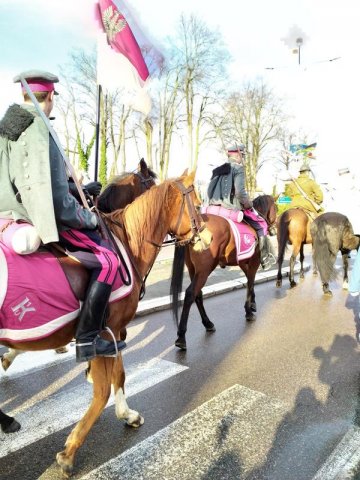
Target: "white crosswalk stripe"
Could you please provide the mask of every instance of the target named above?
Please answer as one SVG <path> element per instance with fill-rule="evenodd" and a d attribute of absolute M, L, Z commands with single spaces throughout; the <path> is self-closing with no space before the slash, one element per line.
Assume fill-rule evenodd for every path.
<path fill-rule="evenodd" d="M 41 401 L 30 407 L 16 412 L 16 418 L 22 424 L 21 435 L 15 436 L 1 436 L 0 443 L 0 458 L 36 441 L 47 435 L 60 430 L 78 421 L 86 410 L 92 398 L 92 386 L 85 383 L 79 395 L 79 386 L 64 390 Z M 126 386 L 127 398 L 187 369 L 187 367 L 160 359 L 155 358 L 145 363 L 129 366 L 126 371 Z M 108 407 L 114 404 L 113 394 L 108 403 Z"/>

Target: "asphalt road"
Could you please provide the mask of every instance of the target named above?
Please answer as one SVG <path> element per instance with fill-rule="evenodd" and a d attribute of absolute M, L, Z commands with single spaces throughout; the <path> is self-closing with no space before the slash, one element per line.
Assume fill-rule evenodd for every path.
<path fill-rule="evenodd" d="M 248 325 L 244 319 L 245 290 L 239 290 L 206 299 L 205 307 L 217 328 L 216 334 L 205 333 L 195 308 L 191 311 L 187 338 L 188 352 L 180 352 L 173 346 L 177 331 L 167 310 L 136 318 L 129 328 L 128 346 L 123 355 L 128 377 L 129 407 L 142 412 L 146 423 L 138 430 L 129 429 L 116 419 L 113 404 L 106 409 L 77 456 L 74 478 L 98 479 L 241 480 L 312 480 L 324 465 L 347 433 L 358 433 L 359 411 L 359 348 L 356 338 L 359 327 L 357 323 L 358 299 L 349 296 L 336 281 L 332 286 L 333 298 L 324 298 L 319 280 L 309 272 L 294 290 L 290 290 L 286 281 L 281 289 L 276 289 L 274 281 L 256 285 L 258 311 L 256 321 Z M 92 391 L 83 378 L 84 365 L 75 365 L 72 352 L 61 359 L 50 352 L 52 360 L 45 360 L 44 366 L 36 365 L 34 357 L 18 358 L 7 374 L 0 377 L 0 404 L 7 412 L 13 411 L 24 427 L 17 435 L 0 437 L 0 478 L 6 480 L 60 479 L 61 475 L 54 461 L 74 423 L 86 408 L 86 396 Z M 317 480 L 331 478 L 322 474 Z"/>

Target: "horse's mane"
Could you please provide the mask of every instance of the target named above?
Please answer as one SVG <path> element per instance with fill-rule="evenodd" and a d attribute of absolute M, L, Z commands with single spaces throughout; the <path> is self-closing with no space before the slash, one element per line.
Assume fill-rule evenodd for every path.
<path fill-rule="evenodd" d="M 110 214 L 109 217 L 124 224 L 126 234 L 131 244 L 132 252 L 134 256 L 140 256 L 141 249 L 144 245 L 144 242 L 151 240 L 155 241 L 153 234 L 154 231 L 162 232 L 166 233 L 164 223 L 165 217 L 165 213 L 169 204 L 171 204 L 171 187 L 174 181 L 166 180 L 159 185 L 155 186 L 143 194 L 122 210 L 118 210 Z M 163 239 L 158 240 L 162 243 Z"/>
<path fill-rule="evenodd" d="M 123 181 L 137 174 L 133 172 L 125 172 L 122 174 L 114 177 L 110 183 L 106 186 L 104 190 L 100 195 L 98 199 L 97 206 L 99 210 L 105 213 L 109 213 L 114 211 L 119 203 L 124 203 L 128 204 L 128 192 L 124 189 L 121 188 L 125 182 Z M 157 174 L 148 167 L 148 172 L 150 177 L 157 180 Z M 124 198 L 123 202 L 121 200 L 121 194 Z"/>
<path fill-rule="evenodd" d="M 271 199 L 271 196 L 266 194 L 256 197 L 253 201 L 253 204 L 256 210 L 257 209 L 258 209 L 264 212 L 267 211 L 268 211 L 269 205 L 269 199 Z"/>

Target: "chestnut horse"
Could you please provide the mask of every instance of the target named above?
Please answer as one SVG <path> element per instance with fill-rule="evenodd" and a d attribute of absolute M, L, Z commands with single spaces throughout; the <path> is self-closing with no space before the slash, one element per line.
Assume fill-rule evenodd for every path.
<path fill-rule="evenodd" d="M 106 222 L 113 233 L 122 243 L 129 253 L 133 268 L 133 288 L 130 294 L 119 302 L 109 304 L 109 313 L 107 324 L 118 341 L 122 331 L 135 315 L 143 280 L 156 258 L 166 234 L 172 234 L 178 242 L 196 242 L 197 248 L 201 248 L 204 242 L 199 241 L 204 234 L 201 227 L 201 220 L 195 208 L 201 205 L 193 186 L 195 172 L 173 180 L 168 180 L 151 188 L 124 209 L 104 215 Z M 57 462 L 65 475 L 70 475 L 73 470 L 75 455 L 106 405 L 113 385 L 115 400 L 116 417 L 123 419 L 132 427 L 139 427 L 144 421 L 141 415 L 128 407 L 124 391 L 125 373 L 121 353 L 115 358 L 97 357 L 90 362 L 90 373 L 93 384 L 93 398 L 88 410 L 69 435 L 65 444 L 65 449 L 57 454 Z M 77 321 L 74 320 L 47 337 L 29 342 L 4 341 L 5 346 L 25 350 L 40 350 L 53 349 L 70 342 L 74 335 Z M 79 271 L 84 269 L 79 265 Z"/>
<path fill-rule="evenodd" d="M 310 227 L 313 245 L 313 259 L 314 267 L 319 270 L 324 295 L 331 296 L 332 293 L 329 287 L 329 281 L 336 278 L 336 273 L 334 266 L 337 255 L 340 250 L 343 264 L 343 288 L 348 289 L 348 269 L 349 263 L 348 256 L 350 251 L 359 248 L 360 237 L 354 234 L 352 226 L 349 220 L 345 215 L 335 212 L 327 212 L 317 217 L 313 222 Z"/>
<path fill-rule="evenodd" d="M 178 327 L 178 337 L 175 342 L 176 347 L 186 351 L 186 335 L 188 318 L 191 306 L 195 300 L 203 324 L 208 332 L 215 332 L 215 326 L 210 320 L 204 308 L 202 290 L 210 274 L 219 264 L 221 267 L 238 265 L 246 275 L 247 281 L 247 291 L 245 305 L 246 320 L 251 321 L 255 319 L 256 305 L 254 287 L 255 276 L 260 264 L 260 251 L 258 245 L 250 258 L 238 262 L 233 234 L 229 223 L 224 217 L 208 214 L 204 214 L 203 218 L 206 226 L 212 235 L 212 241 L 209 249 L 201 252 L 196 252 L 191 246 L 183 247 L 176 247 L 175 251 L 171 284 L 172 306 L 173 313 Z M 274 226 L 276 219 L 276 205 L 273 197 L 269 195 L 263 195 L 256 198 L 253 203 L 255 208 L 265 219 L 270 227 Z M 184 263 L 186 263 L 191 282 L 186 291 L 180 321 L 178 319 L 179 296 L 182 290 Z"/>
<path fill-rule="evenodd" d="M 140 159 L 137 171 L 131 173 L 127 172 L 115 177 L 105 188 L 98 198 L 97 202 L 97 206 L 100 211 L 104 213 L 109 213 L 115 210 L 124 208 L 139 196 L 154 185 L 157 176 L 147 165 L 144 159 Z M 24 352 L 10 348 L 9 351 L 4 354 L 0 357 L 2 367 L 6 371 L 11 365 L 17 356 Z M 67 347 L 61 347 L 55 350 L 59 353 L 67 352 Z"/>
<path fill-rule="evenodd" d="M 297 284 L 294 279 L 294 268 L 297 256 L 300 252 L 300 278 L 304 278 L 304 271 L 303 267 L 304 255 L 304 245 L 312 243 L 310 228 L 313 219 L 301 208 L 292 208 L 282 213 L 277 220 L 278 261 L 278 269 L 276 287 L 282 287 L 282 272 L 281 272 L 285 251 L 287 244 L 292 244 L 292 253 L 290 259 L 290 265 L 289 276 L 290 288 L 294 288 Z"/>

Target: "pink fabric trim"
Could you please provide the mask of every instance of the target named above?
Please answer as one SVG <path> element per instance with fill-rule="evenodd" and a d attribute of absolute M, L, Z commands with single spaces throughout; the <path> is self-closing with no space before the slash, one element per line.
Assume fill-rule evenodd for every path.
<path fill-rule="evenodd" d="M 72 229 L 61 233 L 61 236 L 72 244 L 72 245 L 84 248 L 84 246 L 90 249 L 94 254 L 100 263 L 101 265 L 101 270 L 97 280 L 108 284 L 112 285 L 115 279 L 117 273 L 118 261 L 117 256 L 110 250 L 94 242 L 86 235 L 78 230 Z"/>
<path fill-rule="evenodd" d="M 210 205 L 206 207 L 202 207 L 202 213 L 208 213 L 221 216 L 225 218 L 229 218 L 235 222 L 241 222 L 243 219 L 243 211 L 239 210 L 228 209 L 220 205 Z"/>
<path fill-rule="evenodd" d="M 247 217 L 253 220 L 259 224 L 262 228 L 265 236 L 266 235 L 268 234 L 268 226 L 266 220 L 258 214 L 258 212 L 252 208 L 253 209 L 248 209 L 244 210 L 244 214 L 246 218 Z"/>

